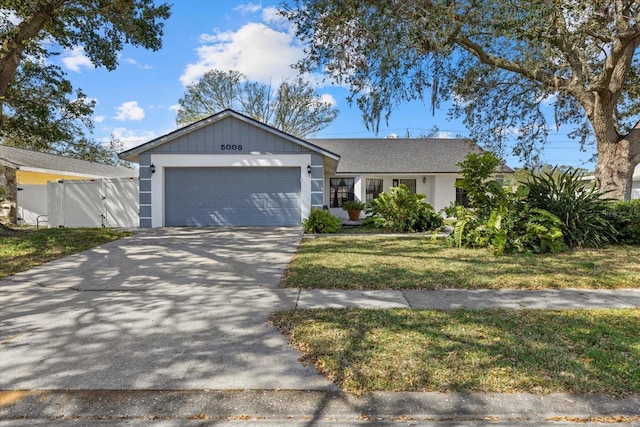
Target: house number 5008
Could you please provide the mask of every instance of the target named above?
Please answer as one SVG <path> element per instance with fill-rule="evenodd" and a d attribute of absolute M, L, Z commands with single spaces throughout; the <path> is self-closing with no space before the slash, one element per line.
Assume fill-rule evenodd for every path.
<path fill-rule="evenodd" d="M 221 146 L 220 146 L 222 151 L 229 150 L 243 150 L 243 146 L 241 145 L 235 145 L 225 144 L 221 144 Z"/>

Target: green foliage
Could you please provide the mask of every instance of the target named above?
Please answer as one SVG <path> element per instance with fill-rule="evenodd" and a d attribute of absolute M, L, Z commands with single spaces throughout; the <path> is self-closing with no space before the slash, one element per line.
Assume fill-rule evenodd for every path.
<path fill-rule="evenodd" d="M 23 148 L 60 154 L 78 158 L 111 163 L 119 163 L 114 151 L 85 136 L 93 130 L 91 117 L 95 103 L 79 89 L 74 90 L 60 67 L 51 64 L 50 57 L 60 53 L 61 48 L 69 49 L 81 47 L 94 66 L 103 66 L 109 70 L 116 69 L 121 51 L 126 43 L 158 51 L 161 46 L 163 21 L 170 16 L 169 5 L 151 0 L 54 0 L 31 1 L 17 0 L 4 0 L 2 7 L 3 18 L 0 23 L 0 136 L 5 144 Z"/>
<path fill-rule="evenodd" d="M 537 175 L 533 175 L 524 185 L 529 191 L 526 201 L 531 207 L 549 211 L 561 219 L 562 223 L 562 229 L 565 242 L 569 247 L 598 247 L 615 241 L 616 231 L 608 215 L 610 200 L 605 198 L 606 194 L 598 190 L 589 182 L 583 179 L 584 175 L 578 170 L 568 169 L 559 174 L 554 170 Z"/>
<path fill-rule="evenodd" d="M 311 210 L 309 217 L 303 221 L 303 228 L 306 233 L 335 233 L 341 230 L 341 220 L 337 217 L 332 215 L 328 210 L 318 209 L 317 208 Z"/>
<path fill-rule="evenodd" d="M 519 202 L 494 208 L 488 219 L 483 221 L 479 219 L 473 210 L 459 206 L 455 214 L 456 218 L 454 230 L 448 241 L 459 247 L 490 247 L 496 255 L 522 253 L 556 253 L 565 249 L 560 219 L 548 211 L 532 208 L 523 203 L 521 198 L 514 195 L 509 197 Z"/>
<path fill-rule="evenodd" d="M 365 226 L 369 226 L 375 228 L 381 228 L 400 233 L 409 232 L 419 232 L 435 230 L 443 226 L 443 218 L 433 210 L 432 206 L 424 201 L 426 197 L 424 194 L 412 194 L 406 185 L 401 185 L 397 187 L 391 188 L 390 193 L 381 193 L 377 198 L 370 202 L 367 208 L 367 217 L 364 222 Z"/>
<path fill-rule="evenodd" d="M 275 90 L 271 85 L 248 81 L 245 75 L 235 71 L 210 70 L 198 82 L 188 85 L 185 94 L 179 101 L 180 107 L 176 119 L 177 125 L 186 125 L 226 109 L 233 109 L 290 134 L 302 137 L 323 129 L 337 117 L 338 111 L 320 97 L 309 82 L 299 78 L 293 81 L 285 80 Z"/>
<path fill-rule="evenodd" d="M 640 80 L 636 57 L 640 27 L 635 23 L 640 13 L 640 3 L 582 0 L 558 2 L 519 0 L 486 0 L 475 2 L 444 1 L 336 0 L 291 0 L 282 14 L 295 26 L 298 38 L 305 46 L 305 55 L 296 66 L 303 72 L 322 71 L 336 82 L 350 88 L 350 98 L 361 109 L 366 127 L 377 130 L 382 120 L 388 120 L 398 103 L 420 99 L 430 101 L 434 110 L 443 101 L 452 101 L 451 116 L 463 117 L 471 138 L 500 153 L 509 150 L 531 166 L 538 165 L 550 128 L 570 126 L 569 137 L 576 140 L 576 147 L 584 147 L 596 138 L 600 164 L 596 171 L 598 181 L 612 190 L 631 184 L 626 173 L 635 166 L 632 154 L 640 147 L 634 127 L 640 117 Z M 629 151 L 623 155 L 618 148 L 629 143 Z M 612 194 L 619 198 L 625 194 L 619 190 Z"/>
<path fill-rule="evenodd" d="M 80 90 L 74 91 L 69 81 L 64 77 L 64 73 L 56 65 L 45 65 L 25 60 L 14 76 L 14 82 L 8 89 L 0 116 L 2 143 L 10 146 L 62 155 L 101 163 L 114 164 L 120 163 L 114 146 L 106 146 L 93 140 L 88 136 L 93 130 L 92 116 L 95 104 L 95 100 L 91 100 Z"/>
<path fill-rule="evenodd" d="M 618 202 L 611 205 L 610 210 L 609 217 L 617 233 L 616 238 L 619 243 L 640 245 L 640 198 L 626 202 Z"/>
<path fill-rule="evenodd" d="M 353 210 L 358 210 L 362 211 L 366 208 L 366 204 L 360 201 L 352 200 L 350 200 L 343 203 L 342 209 L 346 211 Z"/>
<path fill-rule="evenodd" d="M 480 215 L 487 215 L 496 201 L 492 200 L 501 193 L 501 187 L 494 181 L 490 179 L 500 163 L 500 159 L 494 154 L 490 152 L 484 152 L 481 154 L 470 153 L 466 156 L 464 161 L 459 163 L 460 171 L 463 178 L 456 183 L 456 186 L 466 191 L 468 195 L 471 207 L 479 211 Z"/>
<path fill-rule="evenodd" d="M 535 253 L 557 252 L 565 249 L 561 220 L 554 214 L 542 208 L 530 206 L 526 201 L 529 194 L 529 187 L 521 186 L 514 191 L 500 186 L 496 181 L 488 180 L 499 161 L 495 156 L 485 153 L 481 155 L 471 154 L 460 164 L 463 177 L 460 186 L 469 192 L 470 209 L 459 206 L 452 206 L 446 209 L 448 215 L 455 217 L 454 231 L 450 237 L 450 242 L 459 247 L 490 247 L 496 255 L 528 252 Z"/>

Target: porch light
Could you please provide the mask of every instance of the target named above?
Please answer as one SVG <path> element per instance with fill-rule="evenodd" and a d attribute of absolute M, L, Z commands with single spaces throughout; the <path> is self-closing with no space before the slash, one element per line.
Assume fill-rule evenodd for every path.
<path fill-rule="evenodd" d="M 154 164 L 152 163 L 149 168 L 150 168 L 150 173 L 153 174 L 156 172 L 156 169 Z"/>
<path fill-rule="evenodd" d="M 310 176 L 311 174 L 312 169 L 310 164 L 308 164 L 307 167 L 307 171 Z"/>
<path fill-rule="evenodd" d="M 426 183 L 426 177 L 423 176 L 422 180 L 423 184 Z"/>

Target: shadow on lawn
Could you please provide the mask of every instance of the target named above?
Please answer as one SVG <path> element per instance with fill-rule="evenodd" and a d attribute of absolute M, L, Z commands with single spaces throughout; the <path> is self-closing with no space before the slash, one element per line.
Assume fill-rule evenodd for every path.
<path fill-rule="evenodd" d="M 639 310 L 621 311 L 595 311 L 573 310 L 559 311 L 537 310 L 520 311 L 500 310 L 467 311 L 383 310 L 343 309 L 339 310 L 304 310 L 293 313 L 278 313 L 272 317 L 273 321 L 297 346 L 305 351 L 305 356 L 344 390 L 357 393 L 380 391 L 403 392 L 534 392 L 601 393 L 621 396 L 640 392 L 640 351 L 636 344 L 637 331 L 640 326 Z"/>

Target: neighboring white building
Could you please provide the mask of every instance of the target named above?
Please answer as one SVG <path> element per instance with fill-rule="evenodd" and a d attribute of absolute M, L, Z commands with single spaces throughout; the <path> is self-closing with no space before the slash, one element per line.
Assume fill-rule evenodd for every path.
<path fill-rule="evenodd" d="M 305 140 L 290 135 L 231 110 L 226 110 L 119 154 L 122 159 L 139 163 L 140 193 L 140 227 L 190 226 L 299 226 L 313 208 L 329 207 L 334 214 L 347 216 L 340 207 L 344 201 L 354 199 L 367 201 L 394 186 L 405 184 L 414 192 L 427 194 L 427 199 L 438 211 L 457 199 L 455 180 L 460 177 L 458 164 L 471 152 L 483 152 L 478 146 L 462 139 L 391 139 Z M 512 173 L 511 169 L 504 165 L 502 173 Z"/>

